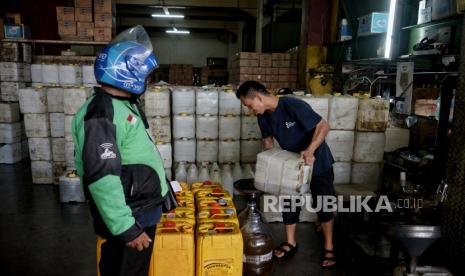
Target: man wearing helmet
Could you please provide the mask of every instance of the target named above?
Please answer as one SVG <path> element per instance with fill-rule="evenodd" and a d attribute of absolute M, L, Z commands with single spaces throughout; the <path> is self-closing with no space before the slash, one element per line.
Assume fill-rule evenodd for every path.
<path fill-rule="evenodd" d="M 147 275 L 152 251 L 156 225 L 161 217 L 162 206 L 169 189 L 166 179 L 162 160 L 149 134 L 147 121 L 139 105 L 138 96 L 145 92 L 147 76 L 158 66 L 148 35 L 140 25 L 123 32 L 104 48 L 95 60 L 95 77 L 101 87 L 95 87 L 95 92 L 83 105 L 73 119 L 72 129 L 75 152 L 76 169 L 81 179 L 94 221 L 94 228 L 97 234 L 107 240 L 102 244 L 99 268 L 101 276 L 112 275 Z"/>

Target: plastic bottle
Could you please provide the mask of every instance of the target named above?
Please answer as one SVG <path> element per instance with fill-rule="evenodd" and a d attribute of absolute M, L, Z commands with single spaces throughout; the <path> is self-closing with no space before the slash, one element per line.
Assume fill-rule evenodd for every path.
<path fill-rule="evenodd" d="M 206 164 L 202 164 L 199 172 L 198 181 L 203 182 L 203 181 L 207 181 L 211 180 L 210 177 L 208 166 Z"/>
<path fill-rule="evenodd" d="M 221 177 L 221 172 L 219 167 L 217 163 L 215 161 L 212 166 L 210 170 L 210 178 L 212 182 L 220 182 L 220 184 L 222 180 Z"/>
<path fill-rule="evenodd" d="M 198 181 L 198 173 L 197 166 L 195 164 L 191 164 L 188 169 L 187 174 L 187 184 L 188 182 L 189 186 L 193 185 L 191 184 Z"/>
<path fill-rule="evenodd" d="M 187 178 L 186 164 L 184 162 L 180 162 L 177 167 L 175 173 L 175 179 L 179 182 L 186 182 Z"/>
<path fill-rule="evenodd" d="M 243 174 L 242 169 L 239 162 L 236 162 L 234 165 L 232 174 L 233 176 L 233 181 L 236 182 L 238 180 L 243 179 Z M 239 192 L 234 189 L 234 194 L 236 195 L 240 194 Z"/>
<path fill-rule="evenodd" d="M 234 185 L 233 187 L 234 180 L 231 172 L 231 168 L 229 164 L 224 164 L 226 165 L 223 165 L 221 176 L 221 181 L 224 188 L 226 190 L 233 196 L 234 192 Z"/>

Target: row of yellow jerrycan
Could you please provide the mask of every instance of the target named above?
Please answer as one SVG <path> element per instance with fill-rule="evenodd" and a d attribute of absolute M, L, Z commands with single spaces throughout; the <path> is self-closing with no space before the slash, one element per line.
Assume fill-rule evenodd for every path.
<path fill-rule="evenodd" d="M 220 183 L 213 183 L 209 181 L 192 183 L 190 190 L 187 183 L 180 183 L 183 191 L 175 193 L 179 207 L 167 213 L 163 213 L 160 222 L 157 226 L 152 257 L 148 276 L 162 276 L 166 275 L 177 276 L 192 276 L 196 275 L 209 276 L 237 276 L 242 275 L 243 242 L 236 211 L 231 196 L 225 191 Z M 100 258 L 100 247 L 104 240 L 98 237 L 97 244 L 97 265 Z"/>

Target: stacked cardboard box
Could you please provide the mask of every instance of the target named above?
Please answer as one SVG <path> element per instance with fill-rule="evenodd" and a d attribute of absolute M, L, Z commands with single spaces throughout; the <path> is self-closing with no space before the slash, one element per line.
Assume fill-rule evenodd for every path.
<path fill-rule="evenodd" d="M 230 82 L 239 85 L 246 81 L 252 80 L 260 82 L 268 89 L 272 90 L 283 87 L 296 88 L 297 78 L 297 57 L 295 54 L 291 55 L 290 53 L 262 53 L 262 54 L 251 52 L 239 52 L 231 58 L 230 75 Z"/>
<path fill-rule="evenodd" d="M 112 4 L 112 0 L 75 0 L 74 7 L 57 7 L 58 32 L 63 40 L 91 40 L 95 39 L 95 41 L 111 41 L 113 30 L 115 27 Z"/>
<path fill-rule="evenodd" d="M 170 84 L 183 85 L 192 85 L 193 83 L 193 65 L 191 64 L 171 64 L 169 70 L 169 82 Z"/>
<path fill-rule="evenodd" d="M 113 6 L 111 0 L 94 0 L 94 14 L 95 22 L 94 35 L 95 41 L 111 41 L 112 37 L 113 30 L 116 26 L 115 25 L 115 19 L 113 16 Z"/>

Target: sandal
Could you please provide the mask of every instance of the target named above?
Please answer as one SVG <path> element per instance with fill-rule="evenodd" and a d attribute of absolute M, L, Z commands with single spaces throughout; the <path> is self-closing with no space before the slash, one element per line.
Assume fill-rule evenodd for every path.
<path fill-rule="evenodd" d="M 276 247 L 274 251 L 273 252 L 273 256 L 277 259 L 287 259 L 293 256 L 294 256 L 298 249 L 298 245 L 297 242 L 295 246 L 293 246 L 287 242 L 283 242 L 279 245 L 281 246 Z M 285 253 L 280 257 L 278 257 L 275 253 L 275 251 L 279 251 Z M 290 248 L 288 250 L 283 247 L 286 246 Z"/>
<path fill-rule="evenodd" d="M 336 258 L 334 253 L 333 250 L 329 250 L 325 249 L 323 254 L 323 258 L 321 263 L 320 266 L 320 267 L 324 269 L 328 269 L 334 267 L 336 264 Z M 325 261 L 326 263 L 328 261 L 333 263 L 330 265 L 324 265 Z M 327 257 L 326 254 L 331 254 L 334 256 L 332 257 Z"/>

